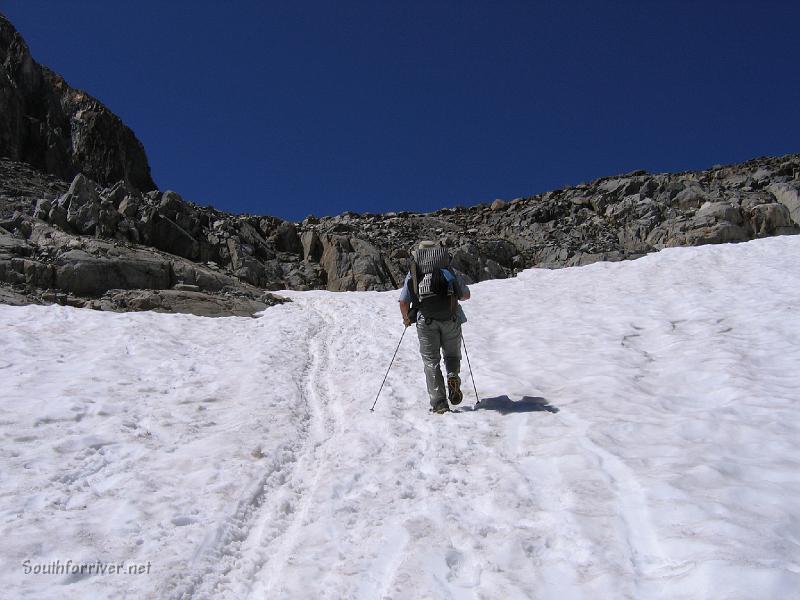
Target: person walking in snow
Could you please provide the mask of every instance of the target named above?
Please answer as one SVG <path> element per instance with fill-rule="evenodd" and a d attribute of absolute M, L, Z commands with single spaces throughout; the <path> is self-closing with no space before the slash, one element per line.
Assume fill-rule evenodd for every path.
<path fill-rule="evenodd" d="M 400 294 L 399 305 L 405 327 L 416 324 L 430 402 L 433 411 L 440 414 L 449 411 L 448 396 L 450 404 L 458 405 L 463 397 L 460 387 L 460 367 L 462 336 L 461 325 L 467 320 L 458 302 L 470 299 L 470 291 L 462 274 L 451 267 L 451 255 L 443 245 L 430 241 L 422 241 L 412 253 L 411 265 Z M 447 392 L 440 365 L 443 353 L 447 377 Z"/>

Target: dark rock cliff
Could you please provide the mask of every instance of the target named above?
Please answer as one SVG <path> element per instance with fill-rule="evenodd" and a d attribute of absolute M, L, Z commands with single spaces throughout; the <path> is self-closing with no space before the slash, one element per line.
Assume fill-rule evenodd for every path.
<path fill-rule="evenodd" d="M 106 185 L 121 180 L 143 192 L 155 189 L 144 148 L 132 131 L 100 102 L 86 93 L 69 86 L 62 77 L 37 63 L 32 57 L 24 40 L 6 18 L 0 14 L 0 156 L 29 164 L 42 171 L 68 180 L 82 172 L 98 183 Z"/>

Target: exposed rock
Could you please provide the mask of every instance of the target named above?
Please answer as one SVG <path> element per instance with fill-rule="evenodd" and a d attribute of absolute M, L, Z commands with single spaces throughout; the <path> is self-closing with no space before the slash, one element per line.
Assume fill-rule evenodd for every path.
<path fill-rule="evenodd" d="M 708 244 L 713 244 L 745 241 L 751 238 L 746 231 L 737 225 L 727 222 L 720 222 L 712 225 L 706 225 L 694 226 L 684 233 L 675 235 L 667 241 L 666 246 L 696 246 Z"/>
<path fill-rule="evenodd" d="M 57 206 L 66 213 L 66 221 L 78 234 L 94 234 L 99 221 L 100 204 L 99 197 L 92 183 L 82 174 L 77 174 L 65 195 L 58 199 Z"/>
<path fill-rule="evenodd" d="M 321 238 L 323 246 L 323 253 L 320 259 L 320 263 L 328 275 L 327 279 L 328 289 L 332 291 L 345 291 L 355 289 L 355 282 L 353 274 L 353 250 L 350 245 L 348 237 L 339 235 L 326 235 Z"/>
<path fill-rule="evenodd" d="M 171 262 L 172 276 L 177 282 L 189 285 L 196 285 L 203 291 L 211 291 L 215 292 L 228 288 L 236 288 L 238 281 L 236 278 L 203 265 L 190 262 L 191 261 L 173 259 Z"/>
<path fill-rule="evenodd" d="M 706 217 L 713 221 L 717 221 L 721 220 L 736 224 L 742 224 L 742 216 L 739 207 L 727 202 L 707 202 L 700 207 L 696 214 L 697 217 Z"/>
<path fill-rule="evenodd" d="M 0 219 L 5 219 L 9 217 L 16 211 L 29 212 L 31 207 L 36 205 L 39 199 L 55 200 L 68 189 L 69 184 L 61 179 L 57 178 L 34 169 L 26 164 L 0 158 L 0 197 L 4 198 L 0 206 Z"/>
<path fill-rule="evenodd" d="M 51 201 L 45 198 L 37 200 L 36 206 L 33 217 L 40 219 L 45 220 L 49 219 L 49 214 L 52 208 L 52 204 Z"/>
<path fill-rule="evenodd" d="M 302 235 L 301 240 L 303 251 L 303 256 L 306 261 L 320 262 L 324 249 L 322 243 L 316 230 L 306 230 Z"/>
<path fill-rule="evenodd" d="M 22 216 L 29 228 L 29 240 L 17 237 L 0 228 L 0 298 L 12 303 L 52 303 L 109 310 L 140 310 L 149 309 L 170 312 L 187 312 L 210 316 L 233 315 L 250 315 L 283 300 L 244 283 L 235 277 L 217 272 L 206 266 L 150 248 L 132 246 L 95 238 L 77 237 L 39 221 Z"/>
<path fill-rule="evenodd" d="M 123 254 L 116 256 L 97 256 L 83 250 L 70 250 L 60 255 L 55 263 L 55 287 L 80 296 L 98 296 L 110 289 L 120 288 L 129 289 L 164 289 L 170 287 L 170 261 L 147 252 L 131 249 Z M 51 287 L 45 284 L 38 287 Z"/>
<path fill-rule="evenodd" d="M 98 101 L 84 92 L 71 87 L 58 75 L 34 61 L 25 42 L 8 20 L 0 14 L 0 135 L 0 145 L 6 158 L 27 163 L 44 172 L 69 180 L 79 172 L 102 184 L 108 184 L 123 180 L 142 190 L 155 189 L 143 147 L 133 133 L 121 120 Z"/>
<path fill-rule="evenodd" d="M 795 225 L 800 225 L 800 184 L 796 183 L 773 183 L 766 188 L 772 193 L 776 200 L 788 209 L 790 217 Z"/>
<path fill-rule="evenodd" d="M 275 234 L 275 247 L 280 251 L 295 253 L 302 253 L 302 246 L 295 225 L 287 221 L 283 221 L 277 228 Z"/>
<path fill-rule="evenodd" d="M 786 233 L 793 233 L 793 223 L 789 211 L 785 205 L 779 204 L 762 204 L 751 207 L 750 211 L 750 221 L 754 234 L 760 237 L 770 235 Z"/>
<path fill-rule="evenodd" d="M 115 311 L 136 311 L 151 310 L 156 312 L 185 313 L 201 316 L 214 317 L 230 316 L 251 317 L 271 306 L 286 301 L 271 295 L 262 295 L 259 299 L 255 299 L 175 289 L 154 291 L 140 290 L 111 290 L 100 299 L 89 303 L 90 307 Z"/>
<path fill-rule="evenodd" d="M 42 303 L 40 298 L 35 295 L 27 294 L 21 291 L 15 289 L 6 283 L 0 282 L 0 304 L 15 306 L 21 306 L 33 304 L 38 304 Z"/>
<path fill-rule="evenodd" d="M 197 240 L 177 223 L 168 217 L 156 212 L 151 212 L 143 223 L 143 229 L 146 233 L 145 240 L 155 248 L 192 260 L 198 260 L 200 256 L 200 245 Z"/>
<path fill-rule="evenodd" d="M 118 206 L 118 212 L 122 215 L 126 217 L 134 217 L 138 214 L 139 205 L 138 201 L 134 197 L 128 196 L 122 200 Z"/>
<path fill-rule="evenodd" d="M 692 208 L 698 208 L 707 201 L 707 194 L 699 184 L 693 183 L 675 195 L 673 202 L 677 207 L 684 210 Z"/>
<path fill-rule="evenodd" d="M 62 196 L 37 199 L 15 183 L 14 190 L 25 192 L 15 199 L 0 197 L 0 210 L 7 230 L 0 245 L 0 279 L 28 296 L 44 299 L 48 286 L 64 296 L 63 303 L 81 306 L 115 289 L 151 290 L 126 307 L 160 303 L 161 290 L 215 294 L 241 293 L 251 300 L 268 289 L 388 290 L 400 286 L 408 269 L 409 251 L 420 239 L 438 239 L 451 249 L 455 265 L 472 282 L 512 276 L 524 268 L 576 266 L 603 260 L 632 259 L 665 247 L 742 241 L 762 236 L 800 233 L 790 211 L 796 207 L 800 155 L 764 159 L 694 173 L 618 176 L 509 202 L 493 209 L 487 205 L 447 208 L 431 213 L 346 214 L 310 219 L 298 225 L 272 217 L 236 216 L 193 205 L 172 191 L 141 194 L 120 182 L 104 189 L 80 175 L 69 186 L 61 183 Z M 22 164 L 17 181 L 29 181 L 32 190 L 51 189 L 45 180 L 37 181 Z M 0 171 L 12 173 L 14 163 L 0 162 Z"/>

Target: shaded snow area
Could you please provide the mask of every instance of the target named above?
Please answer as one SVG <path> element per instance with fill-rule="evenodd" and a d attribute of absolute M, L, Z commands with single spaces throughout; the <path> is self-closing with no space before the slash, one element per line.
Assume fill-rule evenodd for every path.
<path fill-rule="evenodd" d="M 295 302 L 268 309 L 259 319 L 209 319 L 183 315 L 111 314 L 59 307 L 0 307 L 0 581 L 7 598 L 487 598 L 639 598 L 797 598 L 800 585 L 800 237 L 778 237 L 737 245 L 671 249 L 635 261 L 553 271 L 529 270 L 512 280 L 479 283 L 466 304 L 465 338 L 482 403 L 478 408 L 464 361 L 465 401 L 454 414 L 430 415 L 415 332 L 407 331 L 374 413 L 369 409 L 403 330 L 395 293 L 289 292 Z M 45 566 L 53 561 L 151 563 L 149 574 L 25 574 L 24 561 Z"/>

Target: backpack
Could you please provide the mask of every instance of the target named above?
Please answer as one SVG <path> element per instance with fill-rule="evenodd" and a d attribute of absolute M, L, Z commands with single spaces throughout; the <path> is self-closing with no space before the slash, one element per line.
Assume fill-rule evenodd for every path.
<path fill-rule="evenodd" d="M 430 288 L 431 293 L 443 298 L 454 295 L 456 283 L 456 277 L 449 266 L 436 269 L 431 273 Z"/>
<path fill-rule="evenodd" d="M 451 256 L 444 246 L 434 246 L 434 247 L 419 249 L 412 252 L 411 272 L 412 278 L 409 283 L 412 299 L 412 309 L 424 308 L 423 313 L 430 312 L 439 316 L 449 318 L 454 315 L 460 293 L 456 276 L 451 266 Z M 424 310 L 427 305 L 429 311 Z"/>

